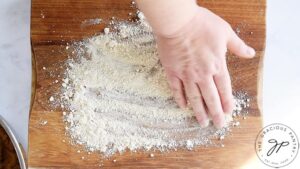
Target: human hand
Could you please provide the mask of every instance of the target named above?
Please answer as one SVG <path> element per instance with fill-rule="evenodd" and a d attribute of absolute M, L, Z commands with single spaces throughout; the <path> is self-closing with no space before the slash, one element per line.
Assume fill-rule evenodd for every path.
<path fill-rule="evenodd" d="M 243 58 L 253 58 L 255 54 L 255 50 L 248 46 L 237 36 L 228 23 L 221 18 L 205 8 L 198 7 L 193 16 L 181 28 L 171 35 L 166 35 L 156 34 L 160 60 L 165 70 L 169 84 L 173 92 L 174 97 L 178 105 L 182 108 L 186 107 L 188 100 L 200 125 L 204 127 L 209 124 L 209 116 L 213 121 L 214 125 L 219 129 L 225 125 L 225 113 L 231 113 L 233 109 L 233 97 L 230 76 L 227 68 L 225 56 L 228 48 L 234 54 Z"/>

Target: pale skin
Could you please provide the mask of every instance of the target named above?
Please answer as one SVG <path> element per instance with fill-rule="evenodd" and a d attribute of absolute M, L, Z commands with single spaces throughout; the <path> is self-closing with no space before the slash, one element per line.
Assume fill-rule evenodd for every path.
<path fill-rule="evenodd" d="M 227 50 L 240 57 L 245 58 L 251 58 L 255 56 L 255 50 L 243 42 L 236 34 L 228 23 L 220 17 L 208 10 L 197 5 L 195 0 L 137 0 L 138 6 L 145 15 L 147 20 L 152 27 L 155 34 L 158 46 L 159 57 L 166 73 L 168 82 L 176 102 L 181 108 L 185 108 L 189 102 L 201 127 L 206 127 L 209 123 L 209 118 L 211 118 L 216 128 L 223 128 L 225 124 L 225 114 L 231 113 L 233 109 L 233 97 L 230 76 L 227 68 L 226 59 L 226 54 Z"/>

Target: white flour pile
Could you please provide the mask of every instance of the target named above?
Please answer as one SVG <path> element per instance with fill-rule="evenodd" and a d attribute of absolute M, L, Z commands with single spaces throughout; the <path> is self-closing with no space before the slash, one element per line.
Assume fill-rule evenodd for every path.
<path fill-rule="evenodd" d="M 78 58 L 68 61 L 68 67 L 64 81 L 62 98 L 64 107 L 68 109 L 68 113 L 64 112 L 64 118 L 66 122 L 66 129 L 74 142 L 85 146 L 88 151 L 99 151 L 108 156 L 118 152 L 122 152 L 128 149 L 133 151 L 141 149 L 144 150 L 164 150 L 175 149 L 181 147 L 191 149 L 195 146 L 200 145 L 208 145 L 212 143 L 210 139 L 213 137 L 223 137 L 229 129 L 229 126 L 221 130 L 217 130 L 211 125 L 206 128 L 201 128 L 197 122 L 191 110 L 182 110 L 177 107 L 167 83 L 163 69 L 159 63 L 155 42 L 151 29 L 144 21 L 134 23 L 120 22 L 113 25 L 110 30 L 106 29 L 105 34 L 93 37 L 79 44 L 76 50 Z M 248 101 L 241 97 L 236 104 L 235 112 L 240 113 L 243 107 L 247 107 Z"/>

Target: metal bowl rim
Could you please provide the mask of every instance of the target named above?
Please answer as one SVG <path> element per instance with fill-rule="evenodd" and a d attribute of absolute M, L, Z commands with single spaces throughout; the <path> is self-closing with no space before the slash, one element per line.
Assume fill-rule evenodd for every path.
<path fill-rule="evenodd" d="M 18 159 L 21 169 L 26 169 L 26 164 L 25 157 L 23 153 L 21 145 L 17 140 L 13 132 L 6 121 L 4 119 L 0 114 L 0 125 L 2 126 L 9 137 L 11 141 L 13 144 L 15 150 L 17 154 Z"/>

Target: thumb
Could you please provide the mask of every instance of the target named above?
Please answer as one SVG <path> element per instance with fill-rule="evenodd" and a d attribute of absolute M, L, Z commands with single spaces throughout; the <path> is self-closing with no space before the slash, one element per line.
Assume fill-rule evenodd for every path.
<path fill-rule="evenodd" d="M 238 37 L 234 31 L 232 31 L 231 35 L 228 42 L 227 47 L 231 52 L 238 56 L 245 58 L 251 58 L 255 56 L 255 50 L 251 47 L 245 44 L 245 42 Z"/>

